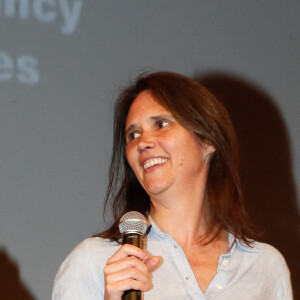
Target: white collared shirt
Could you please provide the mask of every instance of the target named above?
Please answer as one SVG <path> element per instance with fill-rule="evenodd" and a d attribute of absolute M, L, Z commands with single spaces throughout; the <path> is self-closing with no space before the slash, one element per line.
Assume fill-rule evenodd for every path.
<path fill-rule="evenodd" d="M 180 246 L 173 240 L 171 236 L 160 231 L 156 224 L 152 222 L 152 227 L 147 237 L 147 249 L 151 254 L 162 257 L 162 265 L 152 273 L 153 288 L 149 291 L 144 293 L 144 300 L 178 300 L 192 299 L 207 300 L 254 300 L 258 299 L 265 300 L 293 300 L 290 279 L 290 274 L 284 258 L 275 248 L 267 244 L 255 242 L 251 248 L 239 241 L 234 239 L 233 235 L 228 234 L 229 244 L 234 243 L 229 252 L 220 256 L 216 275 L 210 283 L 204 294 L 200 288 L 184 253 Z M 62 264 L 56 276 L 51 300 L 94 300 L 104 299 L 104 278 L 103 269 L 109 257 L 113 255 L 120 246 L 118 243 L 95 237 L 84 240 L 73 250 Z"/>

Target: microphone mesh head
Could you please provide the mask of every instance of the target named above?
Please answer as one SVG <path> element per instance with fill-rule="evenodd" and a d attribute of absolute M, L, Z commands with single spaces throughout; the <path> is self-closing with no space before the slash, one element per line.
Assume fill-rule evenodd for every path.
<path fill-rule="evenodd" d="M 119 225 L 119 229 L 122 235 L 128 234 L 131 233 L 135 233 L 140 235 L 144 235 L 146 233 L 148 225 L 147 224 L 146 218 L 140 213 L 136 211 L 130 211 L 125 214 L 121 217 Z"/>

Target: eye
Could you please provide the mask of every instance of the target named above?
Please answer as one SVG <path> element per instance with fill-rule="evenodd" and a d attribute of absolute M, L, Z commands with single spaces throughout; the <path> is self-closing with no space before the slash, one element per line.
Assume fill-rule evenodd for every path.
<path fill-rule="evenodd" d="M 162 128 L 168 125 L 169 123 L 169 122 L 161 120 L 157 122 L 157 126 L 158 128 Z"/>
<path fill-rule="evenodd" d="M 128 140 L 131 141 L 135 139 L 140 136 L 140 133 L 139 133 L 135 131 L 131 132 L 128 134 Z"/>

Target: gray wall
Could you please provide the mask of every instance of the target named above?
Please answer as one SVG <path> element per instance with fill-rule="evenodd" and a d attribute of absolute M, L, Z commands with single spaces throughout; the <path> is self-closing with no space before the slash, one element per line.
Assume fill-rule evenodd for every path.
<path fill-rule="evenodd" d="M 4 295 L 11 293 L 7 299 L 49 299 L 53 280 L 60 263 L 75 245 L 83 239 L 105 228 L 102 212 L 112 140 L 112 118 L 113 104 L 119 88 L 142 71 L 168 70 L 185 74 L 203 82 L 218 94 L 231 113 L 241 141 L 243 155 L 242 176 L 250 211 L 254 218 L 266 231 L 266 239 L 280 249 L 286 256 L 294 278 L 299 278 L 299 264 L 294 258 L 299 249 L 299 223 L 300 155 L 299 118 L 300 32 L 300 1 L 182 1 L 174 0 L 170 1 L 28 0 L 0 0 L 0 170 L 0 247 L 1 279 L 5 281 Z"/>

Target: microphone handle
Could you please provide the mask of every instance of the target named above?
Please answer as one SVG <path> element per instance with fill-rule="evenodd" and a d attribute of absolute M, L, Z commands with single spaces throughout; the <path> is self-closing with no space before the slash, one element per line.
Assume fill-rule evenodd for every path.
<path fill-rule="evenodd" d="M 129 291 L 125 291 L 122 296 L 122 300 L 141 300 L 141 292 L 137 290 L 127 290 Z"/>
<path fill-rule="evenodd" d="M 133 245 L 137 247 L 142 249 L 143 245 L 143 239 L 142 235 L 135 233 L 128 233 L 124 235 L 123 238 L 122 244 L 128 244 Z"/>
<path fill-rule="evenodd" d="M 134 233 L 127 233 L 129 234 L 125 234 L 123 238 L 122 244 L 130 244 L 140 248 L 144 247 L 143 246 L 143 238 L 141 235 Z M 122 297 L 122 300 L 141 300 L 141 292 L 138 290 L 127 290 L 129 291 L 125 291 Z"/>

